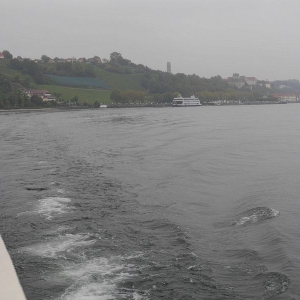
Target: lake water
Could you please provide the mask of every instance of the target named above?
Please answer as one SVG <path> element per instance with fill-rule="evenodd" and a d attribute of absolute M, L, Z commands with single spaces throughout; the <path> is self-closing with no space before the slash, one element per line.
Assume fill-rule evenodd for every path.
<path fill-rule="evenodd" d="M 69 111 L 21 111 L 0 113 L 0 231 L 11 255 L 28 300 L 169 299 L 299 299 L 300 295 L 300 229 L 300 162 L 299 158 L 300 140 L 300 104 L 283 105 L 235 106 L 176 108 L 168 107 L 158 108 L 108 109 Z"/>

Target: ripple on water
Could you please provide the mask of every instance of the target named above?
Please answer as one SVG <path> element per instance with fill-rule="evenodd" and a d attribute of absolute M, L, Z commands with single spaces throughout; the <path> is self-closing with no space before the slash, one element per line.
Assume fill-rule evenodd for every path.
<path fill-rule="evenodd" d="M 285 292 L 288 287 L 290 283 L 290 280 L 287 275 L 277 272 L 270 272 L 268 273 L 260 274 L 255 277 L 263 281 L 263 285 L 265 289 L 264 295 L 263 295 L 265 299 L 268 299 L 274 296 L 282 293 Z"/>
<path fill-rule="evenodd" d="M 257 207 L 247 211 L 240 215 L 239 219 L 233 222 L 233 225 L 239 226 L 257 223 L 279 216 L 279 212 L 274 209 L 267 207 Z"/>

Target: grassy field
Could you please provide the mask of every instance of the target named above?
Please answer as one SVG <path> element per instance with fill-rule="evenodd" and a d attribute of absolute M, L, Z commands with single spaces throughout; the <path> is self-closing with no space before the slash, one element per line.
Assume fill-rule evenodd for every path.
<path fill-rule="evenodd" d="M 33 82 L 33 80 L 31 77 L 31 76 L 25 74 L 25 75 L 20 72 L 20 71 L 9 68 L 8 65 L 9 61 L 5 59 L 0 59 L 0 73 L 7 77 L 8 77 L 13 80 L 17 75 L 19 78 L 19 80 L 23 80 L 26 78 L 30 78 L 31 82 Z"/>
<path fill-rule="evenodd" d="M 104 81 L 99 78 L 87 77 L 76 77 L 64 76 L 46 75 L 49 77 L 56 83 L 60 85 L 74 87 L 89 88 L 111 89 L 110 88 Z"/>
<path fill-rule="evenodd" d="M 18 81 L 22 81 L 25 79 L 30 79 L 30 84 L 31 88 L 38 89 L 48 90 L 52 95 L 55 93 L 61 94 L 61 98 L 68 101 L 77 95 L 80 103 L 86 102 L 91 104 L 97 101 L 104 104 L 110 103 L 110 96 L 111 90 L 105 90 L 97 88 L 92 88 L 76 87 L 61 85 L 50 84 L 41 85 L 35 84 L 33 79 L 30 75 L 24 74 L 23 75 L 21 71 L 12 69 L 8 67 L 9 60 L 4 59 L 0 59 L 0 73 L 9 78 L 13 81 L 18 77 Z M 111 89 L 129 90 L 133 90 L 142 91 L 145 89 L 140 85 L 141 79 L 142 74 L 122 74 L 109 72 L 99 67 L 95 67 L 96 77 L 100 79 L 110 86 Z"/>
<path fill-rule="evenodd" d="M 101 67 L 95 67 L 96 76 L 101 79 L 108 84 L 111 88 L 111 89 L 130 90 L 139 90 L 143 91 L 144 90 L 142 86 L 140 85 L 141 79 L 141 74 L 122 74 L 109 72 L 100 68 Z"/>
<path fill-rule="evenodd" d="M 54 85 L 36 85 L 35 88 L 40 89 L 48 90 L 51 94 L 57 93 L 61 94 L 61 98 L 66 100 L 70 100 L 71 99 L 75 96 L 77 95 L 80 103 L 86 102 L 91 104 L 95 102 L 95 101 L 99 101 L 101 103 L 109 103 L 110 101 L 110 90 L 90 89 L 77 88 Z"/>

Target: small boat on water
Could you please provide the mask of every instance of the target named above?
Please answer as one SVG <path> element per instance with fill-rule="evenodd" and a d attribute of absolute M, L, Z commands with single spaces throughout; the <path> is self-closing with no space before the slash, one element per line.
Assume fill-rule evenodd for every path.
<path fill-rule="evenodd" d="M 172 106 L 180 107 L 187 106 L 201 106 L 202 104 L 200 102 L 199 98 L 197 98 L 193 95 L 189 98 L 184 98 L 180 95 L 179 97 L 174 98 L 172 102 Z"/>

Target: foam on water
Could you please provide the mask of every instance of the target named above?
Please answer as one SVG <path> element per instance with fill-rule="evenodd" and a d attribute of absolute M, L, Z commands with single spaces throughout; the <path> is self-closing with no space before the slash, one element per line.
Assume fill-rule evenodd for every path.
<path fill-rule="evenodd" d="M 59 299 L 62 300 L 92 300 L 97 299 L 104 300 L 115 299 L 121 297 L 125 299 L 138 299 L 136 300 L 148 299 L 141 295 L 138 291 L 133 288 L 118 289 L 118 283 L 123 282 L 132 276 L 136 275 L 137 271 L 136 267 L 130 263 L 126 263 L 126 257 L 119 257 L 103 258 L 104 257 L 83 261 L 78 264 L 67 267 L 61 273 L 56 276 L 62 280 L 71 280 L 73 283 Z"/>
<path fill-rule="evenodd" d="M 267 207 L 259 207 L 252 209 L 245 212 L 240 218 L 240 219 L 234 222 L 234 225 L 241 226 L 241 225 L 252 224 L 269 219 L 273 218 L 279 215 L 279 212 L 274 209 Z"/>
<path fill-rule="evenodd" d="M 97 283 L 90 283 L 85 285 L 79 286 L 74 285 L 69 288 L 59 299 L 62 300 L 92 300 L 96 299 L 103 300 L 108 300 L 113 299 L 109 296 L 113 294 L 114 286 L 104 282 L 100 285 Z"/>
<path fill-rule="evenodd" d="M 50 220 L 55 216 L 66 213 L 72 208 L 67 204 L 71 202 L 71 198 L 53 197 L 48 197 L 38 201 L 36 212 L 45 216 L 47 220 Z"/>
<path fill-rule="evenodd" d="M 268 272 L 270 273 L 260 274 L 256 276 L 256 277 L 260 279 L 263 279 L 263 284 L 265 289 L 264 298 L 264 299 L 268 299 L 271 298 L 276 295 L 284 293 L 288 288 L 289 287 L 290 281 L 289 277 L 284 274 L 276 272 Z"/>
<path fill-rule="evenodd" d="M 55 258 L 64 257 L 65 254 L 71 252 L 77 248 L 82 247 L 86 247 L 96 242 L 93 240 L 87 240 L 91 236 L 88 234 L 66 234 L 64 235 L 60 235 L 55 238 L 52 238 L 51 240 L 31 246 L 20 249 L 21 253 L 23 251 L 34 255 L 51 258 Z"/>
<path fill-rule="evenodd" d="M 65 225 L 61 225 L 63 226 L 59 226 L 50 230 L 46 232 L 46 235 L 57 235 L 58 233 L 65 232 L 72 229 L 72 227 Z"/>
<path fill-rule="evenodd" d="M 39 168 L 47 168 L 49 166 L 49 162 L 47 161 L 39 161 L 38 164 Z"/>
<path fill-rule="evenodd" d="M 67 192 L 62 188 L 58 188 L 60 189 L 56 189 L 56 192 L 61 194 L 65 194 Z"/>

